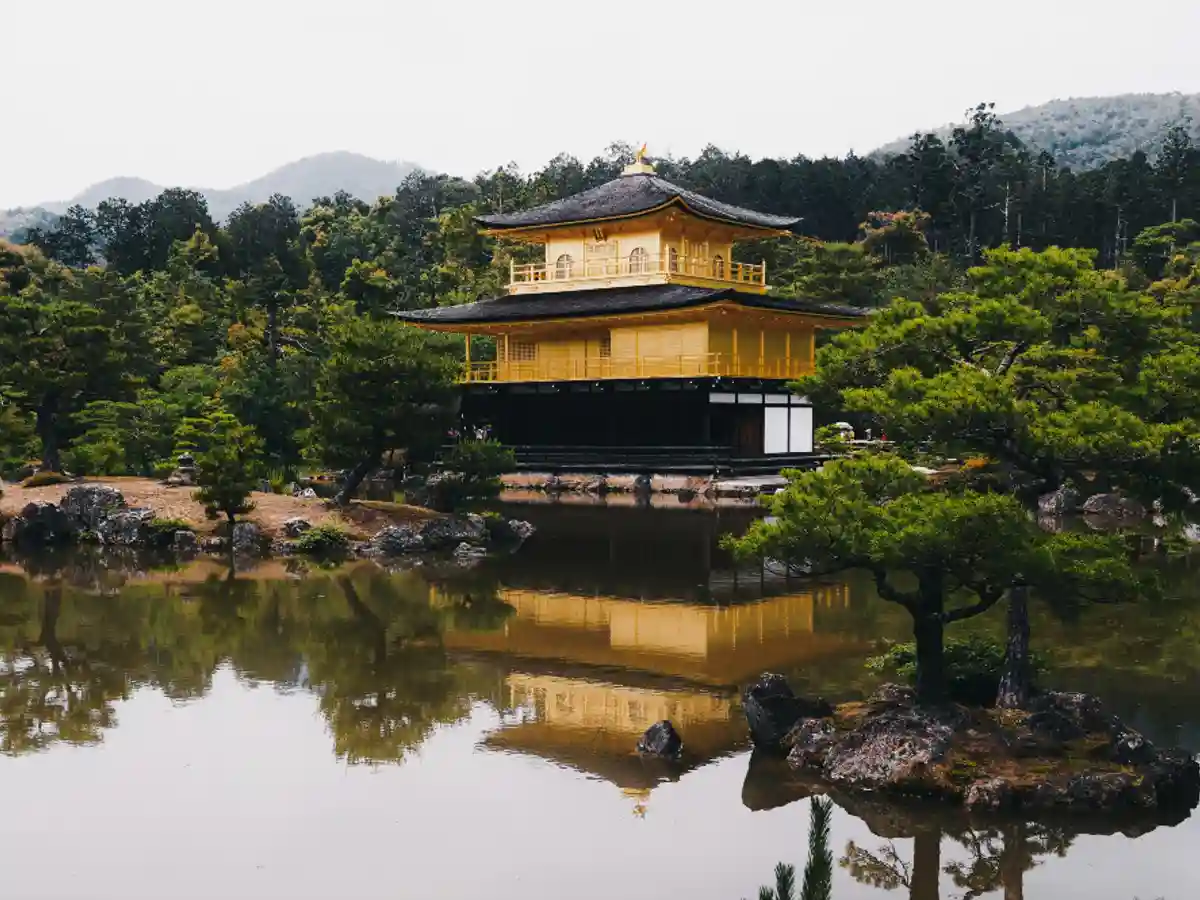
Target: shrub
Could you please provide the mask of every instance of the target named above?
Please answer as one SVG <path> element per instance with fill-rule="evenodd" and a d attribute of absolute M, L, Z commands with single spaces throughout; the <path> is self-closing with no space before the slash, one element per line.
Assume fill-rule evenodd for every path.
<path fill-rule="evenodd" d="M 431 483 L 433 505 L 440 509 L 454 508 L 466 500 L 489 499 L 499 494 L 501 487 L 499 476 L 514 469 L 516 465 L 515 455 L 511 449 L 494 440 L 465 440 L 455 444 L 442 463 L 443 477 Z"/>
<path fill-rule="evenodd" d="M 832 455 L 843 455 L 851 449 L 850 439 L 843 428 L 833 425 L 819 427 L 814 434 L 814 445 L 817 450 Z"/>
<path fill-rule="evenodd" d="M 949 697 L 954 701 L 975 706 L 991 706 L 995 702 L 1004 665 L 1005 647 L 1003 643 L 985 637 L 969 637 L 961 639 L 948 639 L 945 644 L 945 662 Z M 916 670 L 916 646 L 914 642 L 893 644 L 883 653 L 866 661 L 867 668 L 876 672 L 892 672 L 911 683 L 915 682 Z M 1031 660 L 1035 675 L 1045 671 L 1044 662 L 1035 654 Z"/>
<path fill-rule="evenodd" d="M 345 531 L 334 525 L 317 525 L 296 539 L 293 545 L 298 552 L 314 555 L 330 555 L 343 552 L 347 549 L 349 542 L 349 536 Z"/>
<path fill-rule="evenodd" d="M 21 482 L 21 486 L 27 488 L 32 488 L 70 483 L 75 480 L 71 477 L 62 473 L 48 471 L 42 471 L 32 475 Z"/>
<path fill-rule="evenodd" d="M 126 474 L 128 470 L 124 448 L 115 434 L 107 432 L 96 434 L 90 432 L 63 453 L 63 462 L 69 470 L 81 475 L 117 475 Z"/>
<path fill-rule="evenodd" d="M 179 531 L 194 532 L 194 527 L 186 520 L 171 518 L 155 518 L 149 523 L 147 539 L 150 545 L 157 548 L 166 547 L 173 543 L 175 533 Z"/>

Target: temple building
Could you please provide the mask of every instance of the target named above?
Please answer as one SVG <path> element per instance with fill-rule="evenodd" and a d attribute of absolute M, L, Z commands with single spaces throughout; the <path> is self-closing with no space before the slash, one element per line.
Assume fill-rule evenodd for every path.
<path fill-rule="evenodd" d="M 524 211 L 478 217 L 477 222 L 493 236 L 543 246 L 541 261 L 511 267 L 508 294 L 471 304 L 400 313 L 400 318 L 419 327 L 462 334 L 491 336 L 495 342 L 494 360 L 466 360 L 462 413 L 467 426 L 486 426 L 497 439 L 516 448 L 522 462 L 668 463 L 675 469 L 737 469 L 739 461 L 754 461 L 767 468 L 813 453 L 813 412 L 806 400 L 789 393 L 787 382 L 812 371 L 816 330 L 860 325 L 864 312 L 856 307 L 768 297 L 767 266 L 735 260 L 736 243 L 790 234 L 798 219 L 764 214 L 715 201 L 662 180 L 640 154 L 621 177 L 583 193 Z"/>

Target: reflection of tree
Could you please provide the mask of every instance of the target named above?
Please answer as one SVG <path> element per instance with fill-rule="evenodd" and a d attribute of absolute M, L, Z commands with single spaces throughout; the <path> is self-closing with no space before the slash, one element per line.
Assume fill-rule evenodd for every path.
<path fill-rule="evenodd" d="M 907 888 L 911 900 L 936 900 L 939 896 L 939 884 L 941 849 L 941 831 L 936 829 L 921 829 L 914 837 L 913 859 L 911 864 L 906 862 L 891 840 L 873 853 L 857 845 L 852 841 L 848 843 L 845 855 L 839 863 L 858 881 L 885 890 Z"/>
<path fill-rule="evenodd" d="M 78 646 L 65 646 L 58 633 L 62 602 L 62 587 L 56 584 L 46 588 L 43 594 L 36 640 L 5 650 L 0 666 L 0 751 L 13 755 L 43 750 L 55 743 L 84 744 L 99 742 L 103 729 L 114 725 L 113 701 L 127 696 L 127 686 L 123 673 L 89 657 L 86 649 Z"/>
<path fill-rule="evenodd" d="M 993 829 L 979 831 L 971 829 L 951 837 L 969 851 L 970 858 L 963 862 L 951 862 L 942 869 L 940 862 L 941 829 L 925 828 L 914 835 L 913 859 L 911 865 L 904 859 L 892 840 L 872 852 L 849 841 L 841 864 L 856 881 L 886 890 L 907 888 L 913 900 L 935 900 L 939 895 L 939 877 L 941 870 L 951 876 L 956 886 L 966 889 L 963 900 L 975 900 L 985 894 L 1003 888 L 1006 900 L 1022 900 L 1025 873 L 1039 864 L 1039 857 L 1050 855 L 1065 857 L 1073 839 L 1061 829 L 1020 822 L 1011 822 Z"/>
<path fill-rule="evenodd" d="M 320 706 L 332 730 L 337 754 L 351 762 L 401 760 L 426 737 L 435 721 L 455 721 L 467 712 L 463 701 L 456 695 L 441 647 L 436 644 L 437 624 L 428 605 L 395 603 L 375 589 L 370 602 L 364 602 L 351 578 L 342 576 L 336 582 L 352 615 L 338 621 L 322 636 L 316 636 L 310 651 L 310 678 L 321 694 Z"/>
<path fill-rule="evenodd" d="M 206 695 L 218 666 L 227 665 L 242 679 L 288 690 L 311 686 L 330 727 L 338 755 L 352 761 L 397 761 L 418 746 L 438 724 L 460 720 L 475 697 L 497 703 L 504 678 L 484 664 L 452 661 L 443 650 L 440 634 L 451 618 L 457 627 L 490 627 L 506 614 L 487 585 L 473 583 L 435 593 L 417 574 L 390 575 L 366 566 L 338 575 L 321 575 L 296 582 L 260 581 L 229 573 L 197 583 L 140 580 L 112 593 L 77 590 L 62 576 L 74 562 L 40 560 L 40 581 L 0 572 L 0 752 L 15 754 L 36 751 L 57 742 L 92 743 L 115 724 L 114 704 L 140 685 L 156 687 L 175 700 Z"/>
<path fill-rule="evenodd" d="M 1014 821 L 997 829 L 979 832 L 971 831 L 958 839 L 971 853 L 970 861 L 951 863 L 944 869 L 959 887 L 966 888 L 965 900 L 974 900 L 984 894 L 1003 888 L 1005 900 L 1021 900 L 1024 895 L 1024 873 L 1040 864 L 1037 857 L 1052 855 L 1064 858 L 1071 844 L 1071 837 L 1060 829 Z"/>

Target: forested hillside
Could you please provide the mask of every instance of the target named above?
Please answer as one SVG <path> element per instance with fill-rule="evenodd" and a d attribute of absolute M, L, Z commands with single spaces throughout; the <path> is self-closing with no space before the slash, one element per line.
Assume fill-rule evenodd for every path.
<path fill-rule="evenodd" d="M 1021 141 L 1032 148 L 1049 153 L 1059 165 L 1078 170 L 1097 168 L 1116 159 L 1127 157 L 1139 150 L 1149 153 L 1156 152 L 1170 129 L 1177 125 L 1185 126 L 1194 140 L 1200 138 L 1200 94 L 1131 94 L 1118 96 L 1059 100 L 1003 114 L 1003 121 Z M 887 145 L 872 155 L 888 156 L 905 152 L 910 141 L 906 138 Z M 946 126 L 934 132 L 944 139 L 948 139 L 954 127 Z"/>
<path fill-rule="evenodd" d="M 498 242 L 477 233 L 472 216 L 546 202 L 610 180 L 633 157 L 629 147 L 618 145 L 587 163 L 563 156 L 529 176 L 505 167 L 469 180 L 414 171 L 392 192 L 371 204 L 342 193 L 317 197 L 305 211 L 283 194 L 238 207 L 219 225 L 201 193 L 173 189 L 140 204 L 108 199 L 93 211 L 73 206 L 54 227 L 31 229 L 28 246 L 0 245 L 0 471 L 12 471 L 31 458 L 82 473 L 152 472 L 213 421 L 231 417 L 260 435 L 264 462 L 274 471 L 292 471 L 306 461 L 344 465 L 353 445 L 370 435 L 362 423 L 400 395 L 395 385 L 418 383 L 411 359 L 463 355 L 462 339 L 418 338 L 386 314 L 395 310 L 465 302 L 503 291 L 511 259 L 525 260 L 540 249 Z M 927 134 L 894 159 L 751 159 L 710 148 L 695 159 L 657 161 L 660 175 L 718 199 L 770 212 L 801 214 L 803 236 L 739 248 L 743 259 L 767 258 L 777 294 L 879 306 L 898 296 L 923 301 L 967 284 L 966 270 L 990 247 L 1046 248 L 1054 245 L 1094 249 L 1097 267 L 1118 268 L 1132 289 L 1193 304 L 1200 296 L 1200 154 L 1184 129 L 1175 129 L 1156 157 L 1138 153 L 1093 171 L 1075 174 L 1023 146 L 982 106 L 946 141 Z M 1197 366 L 1171 373 L 1184 397 L 1200 379 Z M 472 357 L 485 360 L 493 348 L 479 338 Z"/>

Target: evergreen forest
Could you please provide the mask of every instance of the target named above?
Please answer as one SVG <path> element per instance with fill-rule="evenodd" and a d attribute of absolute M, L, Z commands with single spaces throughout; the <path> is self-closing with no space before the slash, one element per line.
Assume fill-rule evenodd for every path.
<path fill-rule="evenodd" d="M 463 303 L 504 292 L 511 260 L 526 261 L 537 249 L 480 236 L 472 217 L 544 203 L 610 181 L 632 158 L 632 148 L 617 143 L 589 163 L 561 155 L 533 174 L 503 166 L 470 179 L 414 171 L 389 195 L 367 204 L 345 192 L 314 198 L 272 196 L 266 203 L 245 203 L 218 222 L 198 192 L 173 188 L 139 204 L 113 198 L 92 209 L 74 206 L 51 226 L 30 228 L 0 246 L 0 472 L 11 478 L 35 460 L 44 468 L 81 474 L 153 474 L 229 416 L 251 431 L 265 470 L 291 473 L 306 465 L 347 466 L 383 441 L 435 446 L 441 435 L 398 428 L 395 422 L 424 401 L 414 393 L 383 417 L 377 392 L 348 389 L 349 357 L 435 359 L 434 363 L 356 371 L 357 384 L 394 384 L 407 379 L 435 392 L 464 353 L 463 340 L 412 334 L 388 315 L 390 311 Z M 1185 126 L 1173 127 L 1154 156 L 1139 152 L 1083 173 L 1061 168 L 1050 154 L 1027 148 L 984 103 L 948 136 L 914 135 L 906 151 L 890 158 L 752 159 L 710 147 L 693 159 L 656 159 L 659 176 L 714 198 L 763 211 L 804 216 L 797 236 L 740 248 L 744 260 L 766 259 L 776 294 L 883 308 L 897 302 L 926 302 L 951 292 L 980 290 L 967 274 L 995 247 L 1041 254 L 1049 248 L 1078 248 L 1069 258 L 1073 273 L 1111 270 L 1112 284 L 1171 309 L 1169 327 L 1195 331 L 1186 313 L 1200 296 L 1200 155 Z M 1200 379 L 1200 370 L 1177 353 L 1160 374 L 1175 388 Z M 480 339 L 472 357 L 485 360 L 492 349 Z M 1054 256 L 1036 265 L 1054 270 Z"/>

